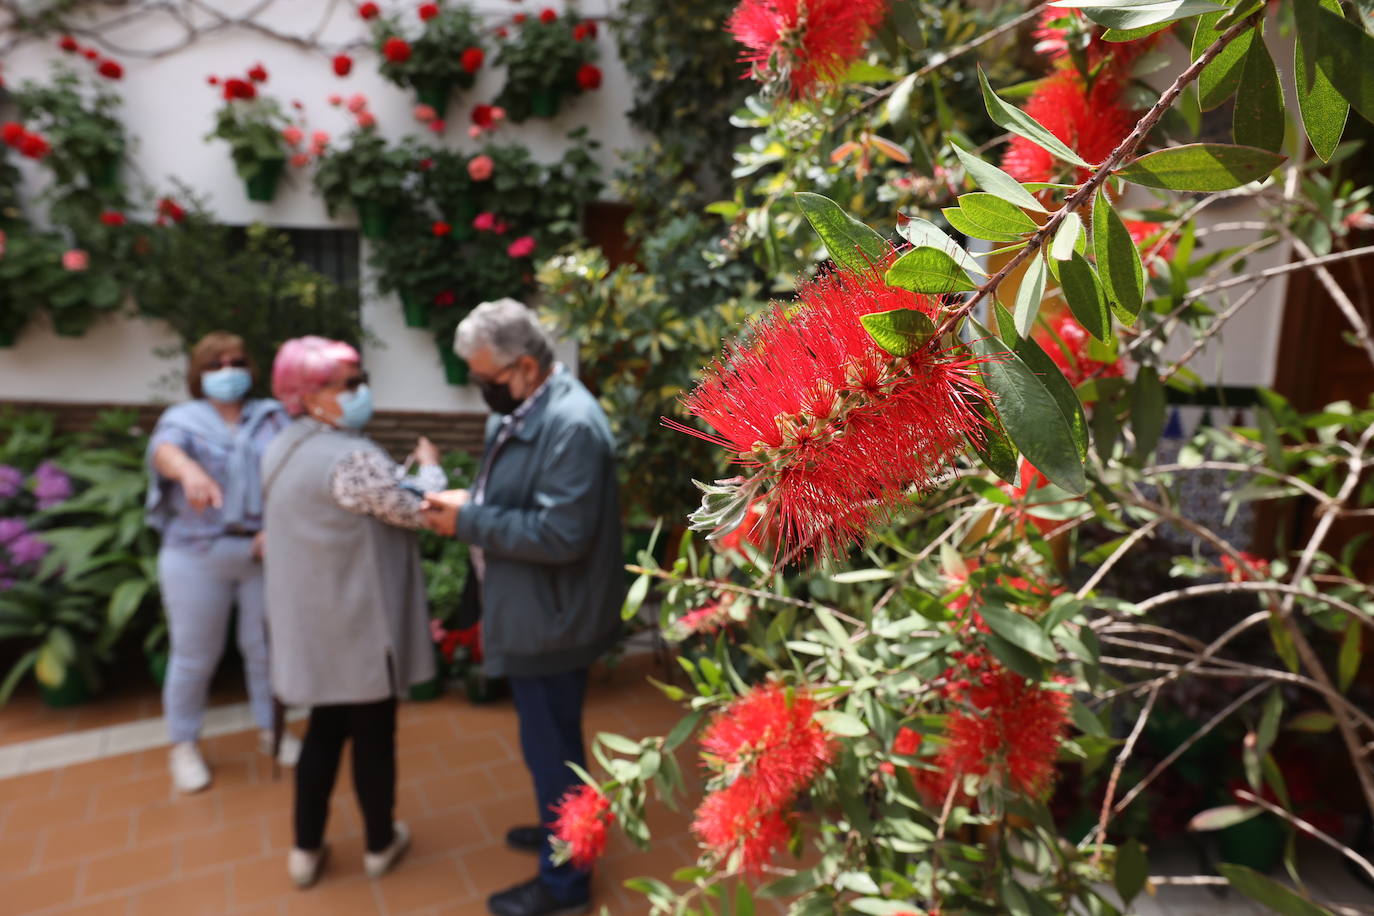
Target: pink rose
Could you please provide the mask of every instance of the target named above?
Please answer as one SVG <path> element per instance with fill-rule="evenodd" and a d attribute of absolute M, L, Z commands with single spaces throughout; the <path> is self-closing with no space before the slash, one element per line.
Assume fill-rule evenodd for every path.
<path fill-rule="evenodd" d="M 510 243 L 507 249 L 507 254 L 512 258 L 519 258 L 529 256 L 534 252 L 536 245 L 535 241 L 532 236 L 523 236 Z"/>
<path fill-rule="evenodd" d="M 62 257 L 62 263 L 65 269 L 69 271 L 83 271 L 87 269 L 89 265 L 89 256 L 85 251 L 78 249 L 72 249 L 65 252 Z"/>
<path fill-rule="evenodd" d="M 328 104 L 336 107 L 343 104 L 343 97 L 339 94 L 335 93 L 328 96 Z"/>
<path fill-rule="evenodd" d="M 376 119 L 372 112 L 364 110 L 357 113 L 356 118 L 358 126 L 366 129 L 376 126 Z"/>
<path fill-rule="evenodd" d="M 430 131 L 436 134 L 443 134 L 446 128 L 446 123 L 444 119 L 436 118 L 428 124 Z"/>
<path fill-rule="evenodd" d="M 504 108 L 499 106 L 491 106 L 490 115 L 493 122 L 498 122 L 504 119 L 506 115 Z"/>
<path fill-rule="evenodd" d="M 301 152 L 292 156 L 290 160 L 292 166 L 297 167 L 303 167 L 309 164 L 311 157 L 308 153 Z"/>
<path fill-rule="evenodd" d="M 312 146 L 318 148 L 322 148 L 327 145 L 331 138 L 327 132 L 322 130 L 316 130 L 312 136 Z"/>
<path fill-rule="evenodd" d="M 285 142 L 293 148 L 297 147 L 304 139 L 304 132 L 298 127 L 293 125 L 285 128 L 282 132 L 282 136 Z"/>
<path fill-rule="evenodd" d="M 435 109 L 430 105 L 421 103 L 415 106 L 413 110 L 413 114 L 416 120 L 422 123 L 427 123 L 434 120 L 437 116 Z"/>
<path fill-rule="evenodd" d="M 494 169 L 494 163 L 490 156 L 484 155 L 479 155 L 471 160 L 468 164 L 468 172 L 472 180 L 477 181 L 484 181 L 490 178 Z"/>
<path fill-rule="evenodd" d="M 469 127 L 468 131 L 470 138 L 476 139 L 480 137 L 482 133 L 482 128 L 475 125 Z"/>
<path fill-rule="evenodd" d="M 356 114 L 361 112 L 366 108 L 367 102 L 365 95 L 358 93 L 350 97 L 347 103 L 347 107 L 349 111 Z"/>
<path fill-rule="evenodd" d="M 477 231 L 491 231 L 495 225 L 495 215 L 491 212 L 483 212 L 474 218 L 472 225 Z"/>

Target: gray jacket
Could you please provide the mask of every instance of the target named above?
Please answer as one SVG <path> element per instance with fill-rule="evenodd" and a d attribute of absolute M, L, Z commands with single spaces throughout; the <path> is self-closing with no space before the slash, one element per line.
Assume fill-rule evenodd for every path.
<path fill-rule="evenodd" d="M 263 458 L 266 603 L 269 631 L 272 684 L 275 695 L 286 704 L 306 706 L 372 702 L 403 695 L 408 686 L 434 678 L 434 652 L 429 628 L 426 594 L 416 534 L 343 509 L 331 493 L 330 478 L 337 463 L 350 453 L 379 447 L 359 435 L 329 428 L 308 419 L 298 419 L 275 439 Z"/>
<path fill-rule="evenodd" d="M 456 535 L 485 551 L 485 572 L 481 590 L 485 670 L 491 676 L 543 676 L 586 668 L 614 643 L 619 633 L 625 574 L 613 439 L 606 417 L 596 400 L 569 371 L 554 374 L 541 401 L 496 455 L 487 480 L 483 504 L 465 506 L 458 514 Z M 488 451 L 499 427 L 500 417 L 491 417 L 486 431 Z"/>

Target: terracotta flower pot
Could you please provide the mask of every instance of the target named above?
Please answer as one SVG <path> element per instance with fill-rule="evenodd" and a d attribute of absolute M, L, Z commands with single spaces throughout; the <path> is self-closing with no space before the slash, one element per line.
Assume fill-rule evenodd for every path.
<path fill-rule="evenodd" d="M 248 199 L 255 202 L 271 202 L 274 198 L 286 163 L 286 159 L 270 159 L 261 161 L 257 172 L 251 177 L 245 180 L 246 192 Z"/>

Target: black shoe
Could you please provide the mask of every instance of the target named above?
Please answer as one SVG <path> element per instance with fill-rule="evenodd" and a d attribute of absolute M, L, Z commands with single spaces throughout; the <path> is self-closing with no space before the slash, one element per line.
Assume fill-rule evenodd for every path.
<path fill-rule="evenodd" d="M 539 879 L 531 880 L 490 896 L 487 903 L 489 912 L 498 916 L 572 916 L 589 912 L 591 907 L 589 898 L 575 903 L 563 903 L 558 901 Z"/>
<path fill-rule="evenodd" d="M 505 839 L 506 845 L 511 849 L 521 852 L 538 855 L 542 852 L 545 835 L 544 829 L 537 826 L 519 826 L 508 829 Z"/>

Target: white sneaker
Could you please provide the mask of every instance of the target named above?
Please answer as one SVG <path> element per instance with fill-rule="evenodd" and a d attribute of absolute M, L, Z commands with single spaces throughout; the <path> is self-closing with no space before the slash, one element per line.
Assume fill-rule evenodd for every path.
<path fill-rule="evenodd" d="M 174 785 L 179 792 L 189 794 L 201 791 L 211 784 L 211 774 L 195 742 L 184 742 L 173 745 L 169 755 L 169 765 Z"/>
<path fill-rule="evenodd" d="M 302 744 L 299 738 L 289 731 L 283 733 L 276 759 L 279 764 L 285 767 L 294 767 L 299 760 Z M 272 732 L 263 730 L 260 734 L 259 750 L 264 754 L 270 756 L 272 752 Z"/>
<path fill-rule="evenodd" d="M 408 828 L 404 823 L 396 821 L 393 828 L 394 835 L 392 843 L 382 853 L 364 853 L 364 870 L 368 877 L 375 880 L 383 876 L 395 866 L 404 855 L 410 844 L 411 838 Z"/>
<path fill-rule="evenodd" d="M 320 850 L 315 852 L 294 848 L 288 854 L 288 872 L 295 886 L 300 889 L 306 889 L 314 885 L 318 880 L 321 874 L 328 855 L 328 845 L 323 845 Z"/>

